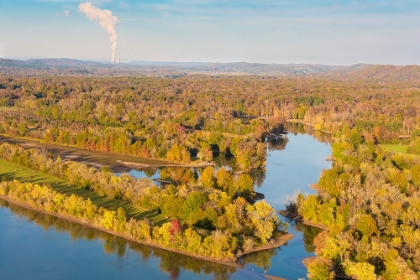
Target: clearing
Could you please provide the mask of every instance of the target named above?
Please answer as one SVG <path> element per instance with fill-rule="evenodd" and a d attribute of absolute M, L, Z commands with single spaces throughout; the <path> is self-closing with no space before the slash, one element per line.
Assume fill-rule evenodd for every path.
<path fill-rule="evenodd" d="M 405 156 L 417 159 L 420 159 L 420 155 L 416 154 L 408 153 L 407 152 L 408 145 L 392 144 L 379 144 L 381 145 L 377 145 L 383 149 L 383 150 L 392 152 L 404 155 Z"/>
<path fill-rule="evenodd" d="M 168 221 L 165 216 L 153 211 L 135 206 L 125 201 L 109 198 L 105 196 L 101 196 L 94 192 L 82 188 L 78 188 L 70 184 L 66 180 L 46 173 L 35 171 L 2 159 L 0 159 L 0 177 L 5 176 L 9 179 L 15 179 L 24 182 L 29 182 L 39 184 L 48 184 L 58 192 L 68 195 L 75 194 L 85 199 L 89 199 L 97 206 L 112 210 L 117 210 L 120 206 L 125 210 L 128 218 L 133 217 L 137 219 L 142 219 L 146 218 L 155 224 L 160 225 Z"/>

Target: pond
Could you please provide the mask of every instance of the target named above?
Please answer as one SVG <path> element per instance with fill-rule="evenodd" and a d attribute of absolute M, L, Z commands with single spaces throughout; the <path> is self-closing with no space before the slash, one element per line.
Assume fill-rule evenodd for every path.
<path fill-rule="evenodd" d="M 319 230 L 299 224 L 291 224 L 288 231 L 296 236 L 285 245 L 279 248 L 251 254 L 242 258 L 243 268 L 237 269 L 165 251 L 131 243 L 119 238 L 66 221 L 44 215 L 2 202 L 0 206 L 0 272 L 3 279 L 166 279 L 264 279 L 264 274 L 291 279 L 306 278 L 306 270 L 302 263 L 302 259 L 313 255 L 312 240 Z M 321 171 L 328 168 L 332 163 L 325 161 L 325 156 L 332 154 L 330 144 L 321 142 L 307 134 L 289 134 L 287 145 L 269 146 L 266 171 L 256 175 L 258 179 L 255 187 L 256 191 L 265 194 L 265 200 L 277 210 L 284 209 L 288 197 L 292 197 L 299 191 L 303 193 L 316 193 L 308 185 L 317 181 Z M 131 174 L 141 177 L 147 175 L 157 178 L 160 173 L 131 171 Z"/>

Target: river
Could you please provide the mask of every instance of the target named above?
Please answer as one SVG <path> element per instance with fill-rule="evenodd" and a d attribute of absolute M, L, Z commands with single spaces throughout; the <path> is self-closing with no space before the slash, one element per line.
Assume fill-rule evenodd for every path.
<path fill-rule="evenodd" d="M 1 202 L 0 207 L 0 279 L 207 279 L 263 279 L 265 274 L 291 279 L 306 278 L 306 270 L 302 263 L 302 259 L 313 255 L 312 240 L 317 233 L 316 229 L 293 223 L 289 226 L 289 232 L 295 235 L 294 239 L 282 247 L 248 255 L 240 260 L 245 266 L 241 269 L 237 269 L 180 255 L 162 250 L 130 243 L 107 234 L 65 221 Z M 317 182 L 321 170 L 329 167 L 331 163 L 324 160 L 326 156 L 332 154 L 330 145 L 319 141 L 307 134 L 288 134 L 287 146 L 268 150 L 266 174 L 259 174 L 259 182 L 255 187 L 257 191 L 265 194 L 265 200 L 277 210 L 284 209 L 284 203 L 298 191 L 305 193 L 315 193 L 308 185 Z M 144 176 L 143 172 L 132 172 L 133 175 Z"/>

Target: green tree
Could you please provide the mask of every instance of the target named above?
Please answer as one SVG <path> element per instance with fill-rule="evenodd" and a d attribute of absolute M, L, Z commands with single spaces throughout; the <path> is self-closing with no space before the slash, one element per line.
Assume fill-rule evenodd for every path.
<path fill-rule="evenodd" d="M 200 179 L 200 180 L 205 188 L 213 188 L 215 184 L 214 173 L 214 168 L 211 166 L 209 166 L 205 168 L 201 174 Z"/>
<path fill-rule="evenodd" d="M 126 213 L 124 209 L 121 207 L 120 206 L 117 210 L 117 217 L 118 227 L 117 225 L 118 231 L 124 231 L 127 217 L 126 218 Z"/>
<path fill-rule="evenodd" d="M 356 279 L 365 280 L 376 280 L 375 267 L 367 262 L 355 263 L 348 261 L 344 264 L 344 269 L 345 273 L 349 276 L 355 277 Z"/>
<path fill-rule="evenodd" d="M 254 226 L 253 232 L 255 236 L 260 239 L 262 244 L 265 244 L 272 236 L 274 230 L 276 226 L 277 218 L 275 210 L 264 200 L 255 203 L 255 204 L 247 206 L 247 213 Z"/>
<path fill-rule="evenodd" d="M 312 280 L 333 280 L 335 276 L 335 272 L 331 271 L 330 265 L 327 262 L 327 261 L 321 258 L 317 258 L 315 259 L 309 263 L 308 268 L 308 278 Z"/>
<path fill-rule="evenodd" d="M 378 230 L 376 222 L 371 216 L 367 214 L 364 214 L 360 216 L 356 223 L 356 229 L 360 232 L 365 236 L 369 237 L 373 234 L 378 232 Z"/>
<path fill-rule="evenodd" d="M 207 195 L 201 192 L 193 191 L 187 197 L 183 205 L 183 217 L 186 218 L 191 214 L 195 214 L 196 211 L 201 208 L 203 204 L 207 201 Z"/>
<path fill-rule="evenodd" d="M 229 195 L 233 195 L 236 193 L 241 196 L 242 196 L 247 199 L 251 199 L 253 195 L 254 189 L 253 185 L 254 183 L 252 177 L 248 174 L 241 173 L 237 178 L 234 183 L 234 193 L 232 189 Z"/>

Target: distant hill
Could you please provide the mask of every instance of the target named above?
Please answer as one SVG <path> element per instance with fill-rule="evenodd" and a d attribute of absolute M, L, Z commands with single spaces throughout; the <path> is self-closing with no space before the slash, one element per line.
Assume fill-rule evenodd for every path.
<path fill-rule="evenodd" d="M 145 62 L 135 61 L 128 64 L 133 66 L 150 67 L 157 69 L 179 70 L 181 71 L 201 73 L 215 73 L 238 74 L 278 75 L 301 74 L 310 74 L 336 71 L 346 68 L 343 66 L 332 66 L 312 64 L 272 64 L 250 63 L 243 62 L 225 63 L 212 63 L 204 62 L 200 63 L 194 62 Z"/>
<path fill-rule="evenodd" d="M 204 74 L 217 75 L 221 74 L 230 75 L 243 75 L 298 76 L 320 77 L 340 79 L 383 81 L 391 80 L 394 81 L 403 81 L 420 80 L 420 66 L 415 65 L 409 66 L 378 65 L 358 64 L 347 66 L 333 66 L 314 64 L 269 64 L 240 62 L 226 63 L 194 62 L 169 62 L 135 61 L 128 63 L 115 64 L 62 58 L 61 59 L 50 58 L 46 59 L 34 59 L 24 60 L 0 59 L 0 72 L 11 74 L 18 73 L 21 75 L 42 75 L 48 73 L 53 75 L 102 76 L 137 75 L 153 75 L 172 78 L 184 76 L 190 74 Z"/>
<path fill-rule="evenodd" d="M 106 66 L 106 64 L 97 62 L 85 61 L 70 59 L 62 58 L 58 59 L 54 58 L 49 58 L 47 59 L 31 59 L 23 61 L 18 60 L 4 59 L 0 59 L 0 66 L 13 67 L 41 68 L 84 68 L 89 67 L 87 68 L 101 67 Z"/>
<path fill-rule="evenodd" d="M 212 74 L 248 74 L 271 75 L 309 74 L 337 71 L 346 68 L 343 66 L 333 66 L 309 64 L 272 64 L 250 63 L 243 62 L 225 63 L 193 62 L 163 62 L 135 61 L 128 63 L 123 63 L 116 65 L 106 63 L 68 59 L 64 58 L 58 59 L 47 58 L 49 59 L 32 59 L 21 61 L 22 60 L 0 59 L 0 66 L 7 67 L 40 68 L 105 68 L 110 67 L 122 70 L 126 69 L 132 71 L 136 69 L 155 72 L 156 71 L 181 71 L 189 73 Z"/>
<path fill-rule="evenodd" d="M 342 78 L 353 79 L 379 81 L 379 80 L 384 81 L 420 81 L 420 66 L 416 65 L 401 66 L 389 65 L 364 65 L 363 67 L 353 68 L 350 67 L 341 71 L 334 73 L 332 77 L 340 77 Z"/>

